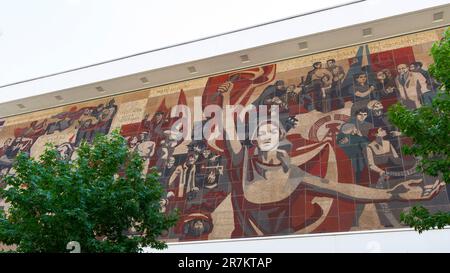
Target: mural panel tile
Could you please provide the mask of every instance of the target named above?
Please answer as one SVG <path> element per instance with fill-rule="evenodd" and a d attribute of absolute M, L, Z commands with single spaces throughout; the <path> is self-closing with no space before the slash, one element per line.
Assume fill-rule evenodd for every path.
<path fill-rule="evenodd" d="M 428 66 L 432 61 L 428 53 L 433 42 L 439 39 L 440 29 L 427 31 L 292 59 L 250 68 L 125 94 L 8 118 L 0 120 L 0 177 L 13 172 L 12 164 L 19 151 L 38 157 L 47 141 L 57 145 L 62 156 L 68 159 L 76 157 L 76 150 L 82 140 L 92 141 L 96 134 L 107 134 L 117 128 L 127 140 L 130 149 L 139 153 L 145 160 L 145 171 L 155 168 L 165 189 L 162 211 L 167 212 L 177 208 L 181 216 L 179 223 L 160 237 L 170 242 L 179 241 L 203 240 L 393 228 L 403 227 L 399 218 L 401 212 L 415 204 L 417 200 L 389 200 L 390 193 L 410 187 L 411 180 L 418 179 L 420 183 L 413 186 L 422 188 L 435 183 L 436 178 L 422 175 L 415 170 L 416 159 L 402 154 L 401 145 L 412 143 L 411 139 L 402 136 L 387 118 L 387 109 L 397 102 L 413 109 L 429 103 L 441 85 L 428 74 Z M 236 126 L 222 128 L 214 116 L 206 113 L 213 106 L 219 109 L 227 104 L 245 107 L 255 107 L 255 116 L 231 119 L 246 126 L 241 139 L 229 139 Z M 419 202 L 434 211 L 450 209 L 448 187 L 429 200 Z M 274 113 L 259 106 L 278 106 L 279 119 L 265 120 L 261 115 Z M 188 108 L 191 113 L 187 125 L 180 125 L 181 116 L 170 116 L 172 110 L 187 114 Z M 7 205 L 3 200 L 0 205 L 6 209 Z M 188 134 L 181 133 L 188 129 L 193 130 Z"/>

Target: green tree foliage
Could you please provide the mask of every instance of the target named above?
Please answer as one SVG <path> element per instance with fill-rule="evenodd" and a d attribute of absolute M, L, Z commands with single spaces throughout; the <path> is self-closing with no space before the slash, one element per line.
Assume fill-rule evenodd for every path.
<path fill-rule="evenodd" d="M 158 180 L 158 175 L 153 172 L 143 176 L 143 160 L 137 153 L 129 151 L 125 139 L 115 130 L 110 136 L 97 136 L 92 145 L 85 142 L 77 149 L 77 158 L 72 161 L 62 158 L 56 149 L 48 145 L 38 161 L 23 154 L 18 155 L 14 167 L 16 174 L 6 177 L 7 187 L 1 191 L 1 195 L 11 205 L 7 214 L 3 213 L 0 217 L 0 241 L 8 245 L 17 245 L 17 252 L 68 252 L 66 246 L 71 240 L 80 243 L 81 252 L 141 252 L 145 246 L 160 249 L 167 247 L 163 241 L 159 241 L 158 237 L 176 223 L 178 216 L 176 212 L 166 215 L 160 211 L 160 201 L 163 195 L 163 189 Z"/>
<path fill-rule="evenodd" d="M 432 176 L 436 176 L 441 177 L 448 185 L 450 181 L 450 95 L 449 91 L 450 85 L 450 29 L 447 28 L 442 39 L 434 44 L 431 50 L 431 54 L 435 63 L 431 65 L 429 70 L 432 76 L 438 81 L 442 83 L 441 89 L 433 100 L 432 105 L 424 105 L 417 109 L 410 110 L 402 105 L 398 104 L 391 107 L 388 114 L 391 122 L 396 125 L 403 134 L 411 138 L 415 143 L 411 146 L 406 146 L 402 147 L 403 152 L 409 155 L 413 155 L 420 159 L 419 167 L 421 171 Z M 409 213 L 405 213 L 401 215 L 401 220 L 408 225 L 415 228 L 419 233 L 425 230 L 443 227 L 450 224 L 450 212 L 440 212 L 432 214 L 422 206 L 414 206 Z"/>

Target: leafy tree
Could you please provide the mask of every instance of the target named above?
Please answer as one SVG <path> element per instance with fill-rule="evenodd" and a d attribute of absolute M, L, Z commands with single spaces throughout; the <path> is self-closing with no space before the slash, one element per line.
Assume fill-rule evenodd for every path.
<path fill-rule="evenodd" d="M 411 138 L 414 143 L 412 146 L 406 146 L 402 147 L 403 152 L 409 155 L 413 155 L 420 159 L 418 167 L 421 171 L 432 176 L 440 176 L 448 185 L 450 181 L 450 95 L 449 91 L 450 85 L 450 29 L 447 28 L 442 39 L 434 44 L 431 50 L 431 54 L 434 60 L 434 64 L 430 65 L 430 73 L 438 82 L 442 83 L 440 90 L 431 105 L 424 105 L 417 109 L 410 110 L 399 104 L 395 105 L 390 108 L 388 113 L 390 121 L 398 127 L 403 134 Z M 440 212 L 433 214 L 422 206 L 416 205 L 411 209 L 409 213 L 404 213 L 400 216 L 402 221 L 412 227 L 420 233 L 425 230 L 443 227 L 450 224 L 450 212 Z"/>
<path fill-rule="evenodd" d="M 153 172 L 143 176 L 143 160 L 137 153 L 129 151 L 125 140 L 118 132 L 118 130 L 107 136 L 97 136 L 92 145 L 83 142 L 77 150 L 77 158 L 73 160 L 65 159 L 53 146 L 49 145 L 38 161 L 23 154 L 18 155 L 14 166 L 15 174 L 4 178 L 8 186 L 0 192 L 10 205 L 8 213 L 0 215 L 0 241 L 8 245 L 17 245 L 17 252 L 68 252 L 66 246 L 71 240 L 80 243 L 81 252 L 141 252 L 145 246 L 160 249 L 167 247 L 164 242 L 158 240 L 159 235 L 176 223 L 178 216 L 176 212 L 166 215 L 161 212 L 160 200 L 163 194 L 163 189 L 158 180 L 158 175 Z"/>

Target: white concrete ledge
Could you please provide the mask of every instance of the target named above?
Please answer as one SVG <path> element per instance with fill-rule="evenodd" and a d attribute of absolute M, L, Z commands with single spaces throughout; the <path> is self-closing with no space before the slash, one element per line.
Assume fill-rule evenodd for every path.
<path fill-rule="evenodd" d="M 188 242 L 168 243 L 168 249 L 161 251 L 151 249 L 147 249 L 148 252 L 179 253 L 198 253 L 202 252 L 215 253 L 336 253 L 353 252 L 360 253 L 371 252 L 394 253 L 413 253 L 418 252 L 439 253 L 441 252 L 450 253 L 450 226 L 443 229 L 427 231 L 420 234 L 410 228 L 364 231 L 356 231 L 331 233 L 279 236 L 255 238 L 232 239 Z"/>

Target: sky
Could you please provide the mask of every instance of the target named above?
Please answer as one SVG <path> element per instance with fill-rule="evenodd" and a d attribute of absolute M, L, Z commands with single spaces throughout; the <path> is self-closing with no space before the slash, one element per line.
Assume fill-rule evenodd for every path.
<path fill-rule="evenodd" d="M 289 0 L 265 1 L 257 0 L 230 0 L 224 1 L 202 0 L 165 0 L 161 1 L 141 0 L 41 0 L 37 1 L 23 0 L 0 0 L 0 86 L 81 67 L 155 49 L 243 28 L 349 2 L 351 0 L 317 0 L 311 1 Z"/>

